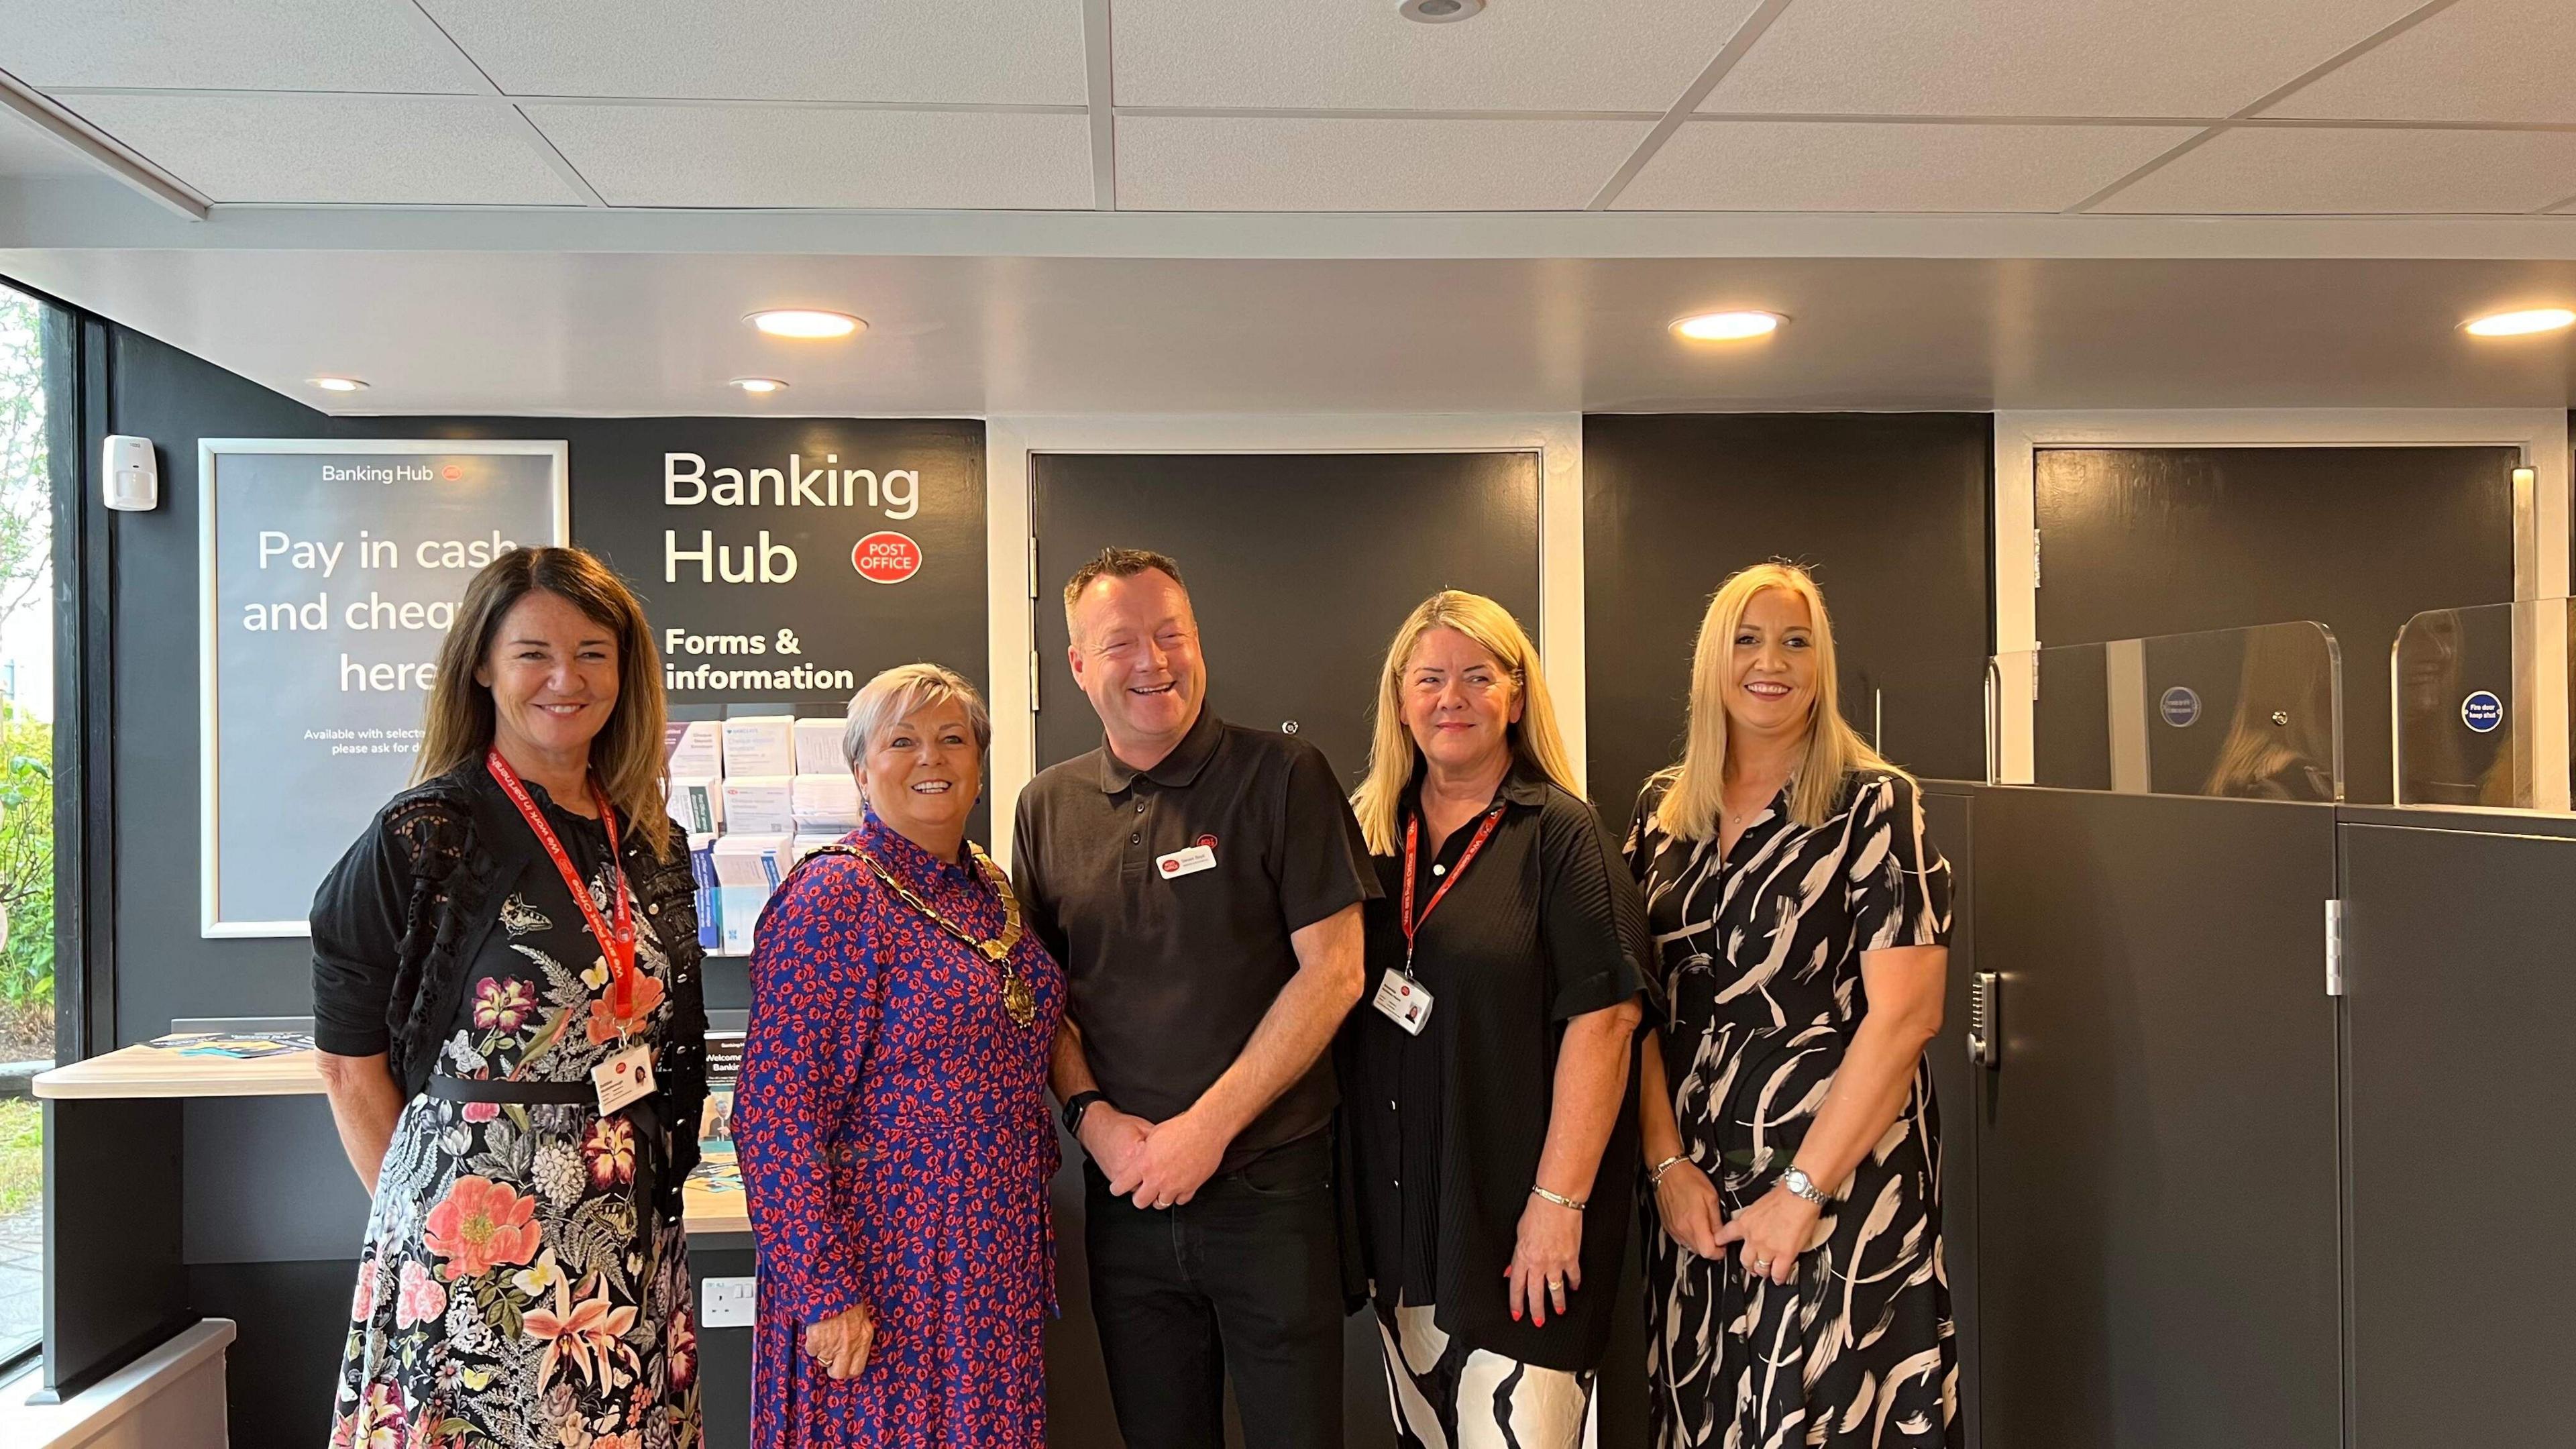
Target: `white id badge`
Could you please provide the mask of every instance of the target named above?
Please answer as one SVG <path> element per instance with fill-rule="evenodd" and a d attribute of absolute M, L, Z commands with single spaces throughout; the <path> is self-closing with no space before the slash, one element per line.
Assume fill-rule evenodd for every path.
<path fill-rule="evenodd" d="M 1385 972 L 1374 999 L 1375 1008 L 1409 1033 L 1418 1036 L 1424 1028 L 1433 1006 L 1433 996 L 1420 984 L 1393 967 Z"/>
<path fill-rule="evenodd" d="M 599 1111 L 604 1114 L 615 1112 L 657 1090 L 650 1047 L 639 1045 L 617 1053 L 591 1071 Z"/>
<path fill-rule="evenodd" d="M 1197 845 L 1157 857 L 1155 861 L 1157 873 L 1166 880 L 1211 869 L 1216 865 L 1214 850 L 1207 845 Z"/>

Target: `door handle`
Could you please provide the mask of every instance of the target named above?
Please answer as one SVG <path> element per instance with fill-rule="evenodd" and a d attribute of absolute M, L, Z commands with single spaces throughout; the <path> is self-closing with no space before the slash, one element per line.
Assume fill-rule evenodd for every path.
<path fill-rule="evenodd" d="M 1972 974 L 1969 1022 L 1966 1038 L 1967 1053 L 1972 1064 L 1992 1071 L 2000 1067 L 2000 1045 L 1997 1014 L 1999 1005 L 2000 973 L 1980 971 Z"/>

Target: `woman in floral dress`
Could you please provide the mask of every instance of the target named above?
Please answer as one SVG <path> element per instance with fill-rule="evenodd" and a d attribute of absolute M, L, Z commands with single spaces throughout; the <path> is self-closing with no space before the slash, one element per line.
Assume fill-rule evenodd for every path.
<path fill-rule="evenodd" d="M 660 674 L 638 605 L 603 566 L 572 549 L 507 553 L 471 585 L 441 659 L 422 759 L 429 780 L 393 800 L 323 886 L 315 906 L 316 1032 L 341 1138 L 373 1194 L 334 1409 L 331 1444 L 379 1449 L 432 1445 L 621 1449 L 695 1449 L 701 1440 L 695 1338 L 678 1189 L 693 1158 L 704 1074 L 696 931 L 687 861 L 659 804 Z M 595 1072 L 624 1083 L 649 1059 L 654 1090 L 602 1089 Z"/>
<path fill-rule="evenodd" d="M 853 700 L 843 745 L 868 803 L 866 824 L 838 846 L 810 858 L 783 886 L 760 923 L 751 969 L 754 1000 L 732 1123 L 761 1260 L 753 1360 L 753 1444 L 760 1449 L 1038 1449 L 1047 1443 L 1042 1332 L 1056 1302 L 1047 1185 L 1058 1163 L 1054 1123 L 1044 1098 L 1049 1051 L 1063 1001 L 1063 975 L 1034 935 L 1024 934 L 1007 877 L 963 837 L 981 782 L 990 719 L 968 681 L 934 665 L 907 665 L 878 675 Z"/>

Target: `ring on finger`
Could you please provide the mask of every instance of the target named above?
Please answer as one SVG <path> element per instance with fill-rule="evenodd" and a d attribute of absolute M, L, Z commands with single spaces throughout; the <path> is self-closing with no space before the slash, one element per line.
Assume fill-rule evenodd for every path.
<path fill-rule="evenodd" d="M 1753 1271 L 1758 1274 L 1768 1274 L 1772 1268 L 1772 1261 L 1767 1260 L 1757 1260 L 1753 1265 Z"/>

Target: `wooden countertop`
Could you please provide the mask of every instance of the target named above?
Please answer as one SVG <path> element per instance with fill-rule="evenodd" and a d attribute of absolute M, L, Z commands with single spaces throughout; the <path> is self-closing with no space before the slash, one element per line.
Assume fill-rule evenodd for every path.
<path fill-rule="evenodd" d="M 32 1085 L 37 1098 L 56 1100 L 320 1095 L 324 1092 L 315 1052 L 307 1048 L 248 1058 L 191 1051 L 186 1048 L 139 1044 L 39 1074 Z M 684 1217 L 690 1232 L 700 1234 L 747 1233 L 749 1229 L 745 1199 L 730 1144 L 711 1143 L 702 1148 L 703 1161 L 684 1189 Z"/>
<path fill-rule="evenodd" d="M 139 1044 L 50 1070 L 35 1077 L 32 1090 L 39 1099 L 65 1099 L 319 1095 L 323 1090 L 315 1051 L 304 1049 L 251 1058 L 192 1053 L 188 1049 Z"/>

